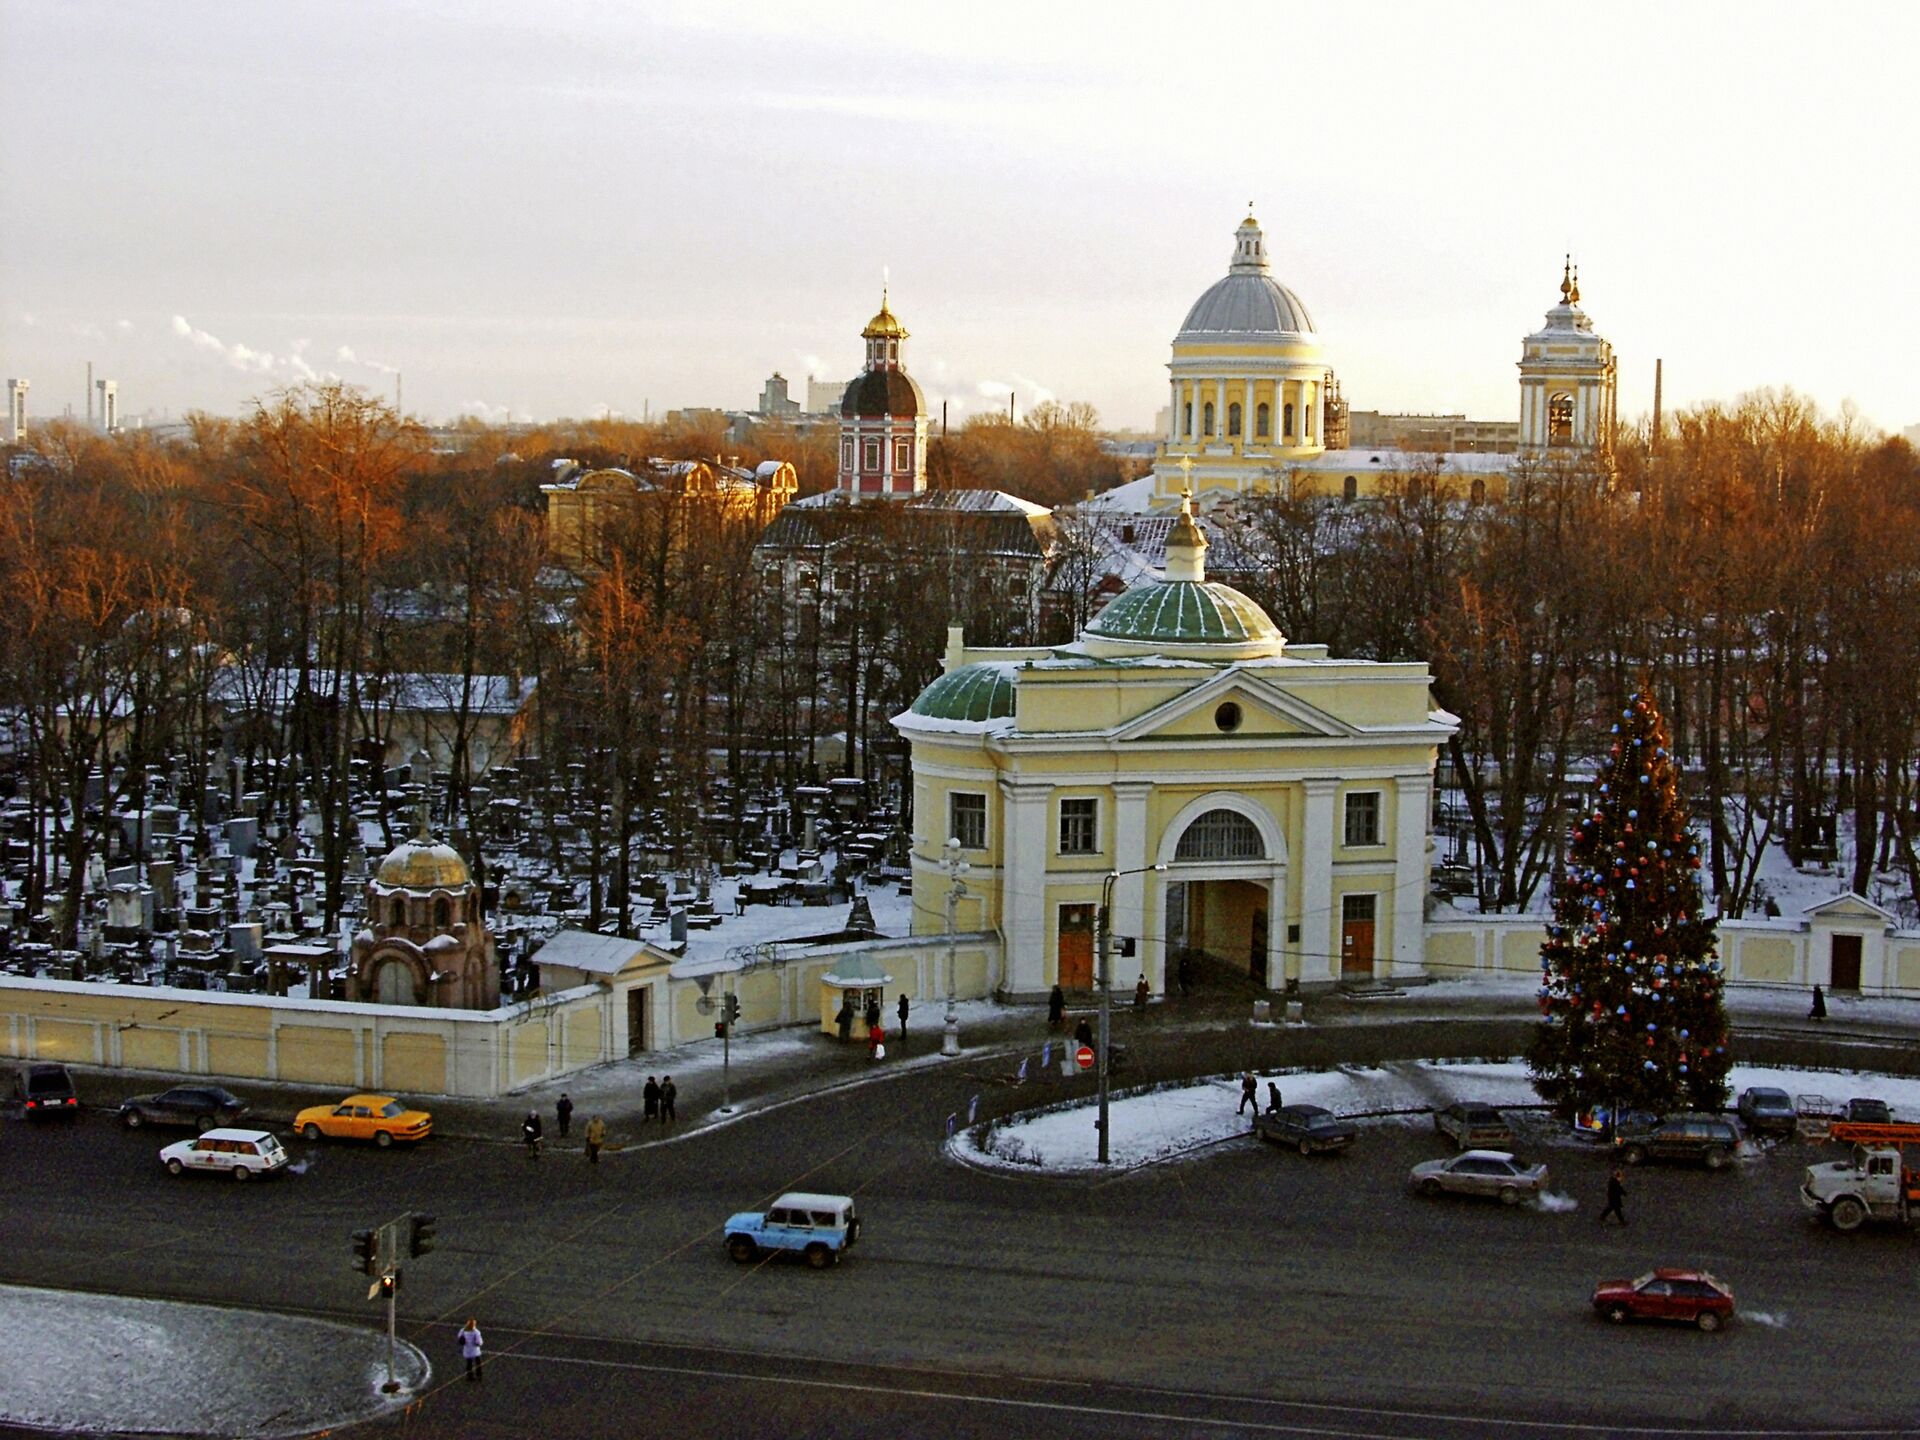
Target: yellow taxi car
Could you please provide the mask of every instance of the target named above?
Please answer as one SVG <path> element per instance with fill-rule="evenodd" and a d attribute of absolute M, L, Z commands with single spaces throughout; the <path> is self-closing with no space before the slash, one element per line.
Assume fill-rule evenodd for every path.
<path fill-rule="evenodd" d="M 295 1130 L 306 1140 L 315 1141 L 323 1137 L 370 1140 L 382 1147 L 391 1146 L 395 1141 L 414 1142 L 427 1138 L 432 1132 L 432 1118 L 429 1112 L 406 1108 L 395 1097 L 367 1094 L 350 1095 L 337 1103 L 304 1108 L 295 1116 Z"/>

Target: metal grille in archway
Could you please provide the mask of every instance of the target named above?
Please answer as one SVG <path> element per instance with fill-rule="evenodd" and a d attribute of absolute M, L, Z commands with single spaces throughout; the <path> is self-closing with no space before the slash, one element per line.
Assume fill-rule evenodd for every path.
<path fill-rule="evenodd" d="M 1194 820 L 1181 835 L 1174 857 L 1176 861 L 1258 860 L 1266 858 L 1264 844 L 1257 826 L 1245 816 L 1235 811 L 1222 808 L 1205 812 Z"/>

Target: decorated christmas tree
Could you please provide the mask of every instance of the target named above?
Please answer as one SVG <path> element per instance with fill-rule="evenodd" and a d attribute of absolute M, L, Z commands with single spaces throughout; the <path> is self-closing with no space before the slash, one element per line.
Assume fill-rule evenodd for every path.
<path fill-rule="evenodd" d="M 1565 1116 L 1595 1108 L 1650 1111 L 1717 1110 L 1726 1104 L 1729 1067 L 1722 968 L 1715 956 L 1715 921 L 1702 916 L 1698 847 L 1691 833 L 1664 722 L 1650 696 L 1642 692 L 1619 711 L 1593 806 L 1575 822 L 1564 866 L 1553 879 L 1552 916 L 1542 948 L 1541 1008 L 1545 1017 L 1529 1055 L 1534 1087 Z"/>

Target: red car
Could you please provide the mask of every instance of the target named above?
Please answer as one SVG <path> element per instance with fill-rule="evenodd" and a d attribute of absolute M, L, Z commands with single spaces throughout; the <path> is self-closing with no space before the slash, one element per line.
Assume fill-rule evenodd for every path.
<path fill-rule="evenodd" d="M 1706 1271 L 1660 1268 L 1634 1279 L 1602 1282 L 1593 1293 L 1593 1308 L 1616 1325 L 1638 1318 L 1688 1322 L 1707 1332 L 1717 1331 L 1734 1312 L 1734 1297 L 1730 1287 Z"/>

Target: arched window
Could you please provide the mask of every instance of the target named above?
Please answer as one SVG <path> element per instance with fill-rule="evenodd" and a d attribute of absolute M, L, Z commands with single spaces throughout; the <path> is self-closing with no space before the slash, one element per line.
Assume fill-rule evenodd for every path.
<path fill-rule="evenodd" d="M 1290 403 L 1283 406 L 1283 436 L 1290 439 L 1294 433 L 1294 406 Z"/>
<path fill-rule="evenodd" d="M 1264 439 L 1270 438 L 1271 420 L 1270 406 L 1266 403 L 1262 403 L 1256 406 L 1255 415 L 1255 438 Z"/>
<path fill-rule="evenodd" d="M 1182 834 L 1177 846 L 1175 860 L 1180 861 L 1256 860 L 1265 858 L 1265 847 L 1258 828 L 1245 816 L 1235 811 L 1222 808 L 1206 812 L 1193 821 Z"/>
<path fill-rule="evenodd" d="M 1183 407 L 1183 413 L 1181 427 L 1183 435 L 1188 439 L 1192 439 L 1194 435 L 1194 423 L 1193 406 L 1191 402 L 1186 402 Z"/>
<path fill-rule="evenodd" d="M 1344 501 L 1351 501 L 1357 498 L 1357 478 L 1351 474 L 1344 478 L 1343 484 L 1342 497 Z"/>
<path fill-rule="evenodd" d="M 1204 407 L 1203 414 L 1203 434 L 1209 438 L 1215 434 L 1215 407 L 1213 402 L 1207 402 Z"/>
<path fill-rule="evenodd" d="M 1570 445 L 1573 441 L 1574 403 L 1573 396 L 1565 391 L 1551 395 L 1548 402 L 1548 444 L 1553 445 Z"/>
<path fill-rule="evenodd" d="M 418 1003 L 411 968 L 399 959 L 389 959 L 379 964 L 375 971 L 374 998 L 378 1003 L 393 1005 L 414 1005 Z"/>
<path fill-rule="evenodd" d="M 1238 402 L 1233 402 L 1228 406 L 1227 417 L 1227 436 L 1236 437 L 1242 433 L 1242 405 Z"/>
<path fill-rule="evenodd" d="M 451 928 L 452 918 L 451 903 L 448 897 L 440 896 L 435 899 L 433 907 L 433 926 L 437 932 L 444 933 Z"/>
<path fill-rule="evenodd" d="M 1485 501 L 1485 482 L 1481 479 L 1475 479 L 1471 482 L 1470 493 L 1470 504 L 1479 505 Z"/>

